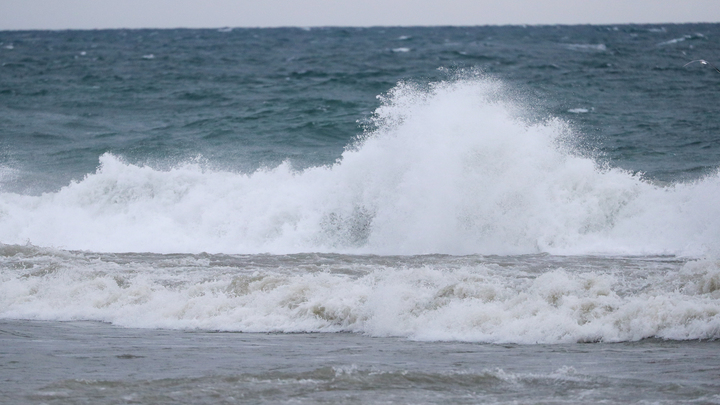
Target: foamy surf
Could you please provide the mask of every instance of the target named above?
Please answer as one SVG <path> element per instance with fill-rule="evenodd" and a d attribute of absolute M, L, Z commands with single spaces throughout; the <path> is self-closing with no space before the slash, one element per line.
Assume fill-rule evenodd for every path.
<path fill-rule="evenodd" d="M 529 122 L 522 118 L 527 108 L 510 100 L 501 83 L 479 77 L 432 84 L 426 87 L 400 84 L 381 99 L 382 104 L 374 114 L 374 127 L 346 150 L 336 164 L 295 172 L 289 163 L 248 174 L 210 170 L 192 162 L 166 171 L 127 163 L 120 157 L 105 153 L 96 172 L 55 192 L 34 196 L 0 193 L 0 242 L 11 244 L 25 244 L 104 252 L 285 253 L 316 251 L 387 254 L 526 254 L 530 253 L 635 255 L 669 254 L 699 257 L 716 254 L 720 232 L 720 177 L 716 174 L 692 183 L 656 186 L 624 171 L 602 167 L 594 159 L 574 153 L 572 129 L 559 119 Z"/>
<path fill-rule="evenodd" d="M 720 268 L 717 261 L 685 261 L 664 257 L 642 259 L 544 256 L 468 257 L 429 256 L 409 257 L 322 255 L 283 256 L 265 255 L 232 256 L 190 255 L 104 255 L 55 251 L 30 247 L 2 246 L 0 292 L 0 318 L 51 320 L 96 320 L 126 327 L 214 330 L 252 332 L 351 332 L 375 336 L 393 336 L 430 341 L 512 342 L 525 344 L 546 343 L 633 341 L 653 337 L 676 340 L 720 338 Z"/>

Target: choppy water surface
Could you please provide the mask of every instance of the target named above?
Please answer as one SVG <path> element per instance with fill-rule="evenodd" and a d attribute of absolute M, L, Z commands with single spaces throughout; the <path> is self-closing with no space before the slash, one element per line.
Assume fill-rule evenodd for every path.
<path fill-rule="evenodd" d="M 247 172 L 262 166 L 273 167 L 288 158 L 298 167 L 332 163 L 359 132 L 357 121 L 365 121 L 378 106 L 377 96 L 387 92 L 402 80 L 422 84 L 451 79 L 458 69 L 478 69 L 510 85 L 515 101 L 529 101 L 525 113 L 565 118 L 578 126 L 577 136 L 600 140 L 591 145 L 608 154 L 611 164 L 665 180 L 708 173 L 718 166 L 717 78 L 710 68 L 683 65 L 692 59 L 720 60 L 716 38 L 718 24 L 665 25 L 504 27 L 370 28 L 284 29 L 182 30 L 37 31 L 0 33 L 0 102 L 2 125 L 2 165 L 17 170 L 15 178 L 2 178 L 5 189 L 35 192 L 54 190 L 95 170 L 99 156 L 108 151 L 133 163 L 152 163 L 164 168 L 202 155 L 210 166 Z"/>
<path fill-rule="evenodd" d="M 508 403 L 718 403 L 717 339 L 720 335 L 720 114 L 720 74 L 692 60 L 720 61 L 718 23 L 657 26 L 595 26 L 61 31 L 0 32 L 0 319 L 2 397 L 13 403 L 235 403 L 239 402 Z"/>
<path fill-rule="evenodd" d="M 386 403 L 583 403 L 718 403 L 718 365 L 716 361 L 720 272 L 717 261 L 680 259 L 672 257 L 609 257 L 530 255 L 510 256 L 365 256 L 330 254 L 265 255 L 105 254 L 59 251 L 28 247 L 4 247 L 0 299 L 4 319 L 0 323 L 3 394 L 12 403 L 182 403 L 375 402 Z"/>

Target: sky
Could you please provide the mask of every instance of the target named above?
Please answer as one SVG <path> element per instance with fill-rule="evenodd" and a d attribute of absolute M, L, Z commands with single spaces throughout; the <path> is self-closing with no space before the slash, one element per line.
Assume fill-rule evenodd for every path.
<path fill-rule="evenodd" d="M 0 0 L 0 30 L 41 29 L 158 28 L 274 27 L 279 26 L 400 26 L 425 25 L 592 24 L 655 23 L 720 22 L 720 0 L 393 0 L 111 0 Z"/>

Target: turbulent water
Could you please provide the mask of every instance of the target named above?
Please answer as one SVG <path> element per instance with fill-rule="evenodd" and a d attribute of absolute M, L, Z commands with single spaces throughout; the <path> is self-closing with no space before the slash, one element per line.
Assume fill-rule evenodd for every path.
<path fill-rule="evenodd" d="M 228 403 L 244 400 L 287 401 L 491 402 L 692 401 L 718 403 L 717 367 L 706 359 L 715 353 L 720 330 L 720 74 L 695 60 L 720 61 L 719 24 L 656 26 L 598 26 L 61 31 L 0 32 L 0 319 L 0 332 L 5 332 L 7 378 L 26 394 L 9 396 L 14 402 L 73 402 L 89 397 L 173 404 L 172 389 L 196 391 L 190 403 L 212 402 L 211 388 Z M 234 346 L 238 341 L 208 332 L 281 332 L 283 345 L 297 345 L 304 358 L 324 355 L 300 333 L 321 332 L 328 346 L 364 345 L 362 360 L 347 352 L 307 370 L 293 354 L 278 354 L 289 374 L 227 366 L 210 372 L 170 356 L 152 377 L 135 368 L 105 364 L 94 378 L 80 364 L 51 363 L 78 371 L 74 378 L 42 378 L 17 364 L 39 364 L 13 353 L 25 350 L 31 336 L 45 336 L 81 356 L 70 342 L 89 334 L 110 337 L 145 354 L 120 354 L 111 361 L 150 357 L 155 344 L 175 346 L 185 330 L 198 348 L 206 338 Z M 668 381 L 651 372 L 629 375 L 631 358 L 665 362 L 671 346 L 696 361 L 666 390 Z M 442 354 L 469 351 L 494 363 L 485 367 L 446 363 Z M 608 343 L 620 343 L 618 365 L 579 366 L 604 355 Z M 382 360 L 374 350 L 403 351 L 411 346 L 422 365 L 411 366 L 413 355 Z M 586 355 L 547 354 L 576 348 L 577 343 L 593 343 Z M 499 354 L 508 346 L 532 359 L 526 364 Z M 110 350 L 100 344 L 86 349 L 102 358 Z M 241 360 L 260 365 L 272 352 Z M 101 329 L 83 321 L 102 321 L 114 326 Z M 548 356 L 565 362 L 543 368 Z M 403 387 L 400 395 L 388 395 L 390 387 Z M 268 380 L 273 393 L 257 388 Z M 159 390 L 167 397 L 146 396 Z"/>

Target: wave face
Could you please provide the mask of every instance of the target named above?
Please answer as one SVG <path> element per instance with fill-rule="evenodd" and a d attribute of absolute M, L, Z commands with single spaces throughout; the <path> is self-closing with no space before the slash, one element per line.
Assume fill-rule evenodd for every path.
<path fill-rule="evenodd" d="M 545 252 L 555 254 L 667 254 L 699 256 L 716 254 L 720 232 L 720 177 L 716 174 L 691 183 L 657 186 L 619 169 L 605 169 L 594 160 L 573 152 L 571 129 L 561 120 L 530 121 L 522 118 L 529 108 L 511 101 L 501 83 L 480 77 L 431 84 L 425 87 L 401 84 L 388 93 L 375 113 L 373 126 L 333 164 L 294 172 L 290 163 L 248 174 L 211 170 L 196 161 L 165 170 L 125 163 L 122 158 L 104 153 L 96 172 L 55 192 L 34 196 L 0 193 L 0 241 L 10 244 L 30 244 L 100 252 L 285 253 L 314 251 L 385 254 L 524 254 Z"/>
<path fill-rule="evenodd" d="M 485 342 L 546 343 L 631 341 L 652 337 L 668 339 L 716 339 L 720 337 L 720 263 L 712 260 L 688 261 L 667 257 L 625 258 L 589 257 L 562 257 L 545 255 L 484 257 L 478 256 L 352 256 L 335 254 L 269 255 L 178 255 L 73 253 L 33 247 L 1 246 L 0 251 L 0 318 L 56 320 L 97 320 L 127 327 L 172 328 L 253 332 L 353 332 L 376 336 L 396 336 L 429 341 L 445 340 Z"/>

